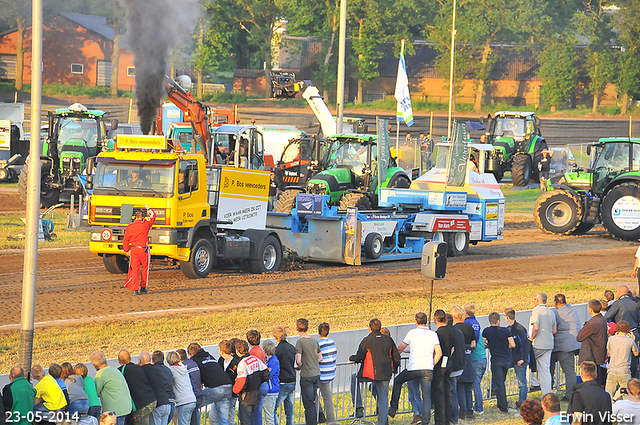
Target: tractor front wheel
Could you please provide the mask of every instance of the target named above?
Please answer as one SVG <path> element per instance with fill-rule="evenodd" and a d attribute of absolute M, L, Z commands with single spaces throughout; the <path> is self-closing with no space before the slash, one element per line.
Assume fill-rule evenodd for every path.
<path fill-rule="evenodd" d="M 275 212 L 289 214 L 296 205 L 296 198 L 299 193 L 303 193 L 303 191 L 298 189 L 289 189 L 282 192 L 278 198 L 274 210 Z"/>
<path fill-rule="evenodd" d="M 372 207 L 370 198 L 364 193 L 359 193 L 351 192 L 343 195 L 340 202 L 339 210 L 346 211 L 348 207 L 356 207 L 360 210 L 370 210 Z"/>
<path fill-rule="evenodd" d="M 602 202 L 601 212 L 603 225 L 608 230 L 612 237 L 630 241 L 634 241 L 640 239 L 640 184 L 633 182 L 620 184 L 609 191 L 605 196 Z"/>

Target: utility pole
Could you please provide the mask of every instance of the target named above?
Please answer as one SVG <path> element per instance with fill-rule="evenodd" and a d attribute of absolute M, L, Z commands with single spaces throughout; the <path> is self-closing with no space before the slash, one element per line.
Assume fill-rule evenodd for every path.
<path fill-rule="evenodd" d="M 336 130 L 338 134 L 342 133 L 343 124 L 344 108 L 345 75 L 346 71 L 345 64 L 346 36 L 346 26 L 347 4 L 347 0 L 341 0 L 340 5 L 340 15 L 339 38 L 338 70 L 337 81 L 337 97 L 336 101 L 337 105 Z"/>
<path fill-rule="evenodd" d="M 42 0 L 32 0 L 32 56 L 31 71 L 32 75 L 31 90 L 31 123 L 30 156 L 31 160 L 29 164 L 28 186 L 26 216 L 25 246 L 23 279 L 21 326 L 19 352 L 19 364 L 29 376 L 32 363 L 36 291 L 39 217 L 41 168 L 40 163 L 40 134 L 42 82 L 43 30 Z"/>

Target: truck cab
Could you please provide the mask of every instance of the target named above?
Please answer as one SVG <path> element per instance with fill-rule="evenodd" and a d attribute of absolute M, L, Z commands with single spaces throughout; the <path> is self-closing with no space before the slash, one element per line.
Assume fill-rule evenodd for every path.
<path fill-rule="evenodd" d="M 118 151 L 101 153 L 95 160 L 95 172 L 88 181 L 87 187 L 93 190 L 89 210 L 89 223 L 91 227 L 90 251 L 102 256 L 106 269 L 112 273 L 125 273 L 128 261 L 123 250 L 123 242 L 126 226 L 132 222 L 135 211 L 147 205 L 156 212 L 156 221 L 149 234 L 149 246 L 151 258 L 179 262 L 181 270 L 189 278 L 204 278 L 223 259 L 245 262 L 255 273 L 277 271 L 283 254 L 278 238 L 265 228 L 269 181 L 269 172 L 214 165 L 206 165 L 204 155 L 179 152 L 166 149 L 166 139 L 162 136 L 120 136 Z M 128 140 L 152 140 L 159 137 L 164 141 L 163 148 L 149 151 L 145 150 L 123 149 Z"/>

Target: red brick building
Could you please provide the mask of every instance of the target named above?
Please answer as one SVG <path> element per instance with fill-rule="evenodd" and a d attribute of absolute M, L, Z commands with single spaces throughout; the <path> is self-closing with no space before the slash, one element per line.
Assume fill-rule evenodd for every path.
<path fill-rule="evenodd" d="M 43 38 L 43 84 L 64 84 L 73 85 L 80 83 L 89 86 L 110 86 L 111 72 L 111 58 L 113 47 L 114 32 L 104 17 L 67 13 L 45 18 Z M 16 69 L 16 52 L 17 30 L 0 33 L 0 81 L 15 81 Z M 126 50 L 120 49 L 118 72 L 118 89 L 133 90 L 135 84 L 133 58 L 133 54 Z M 31 78 L 31 26 L 25 30 L 23 81 L 28 84 Z"/>

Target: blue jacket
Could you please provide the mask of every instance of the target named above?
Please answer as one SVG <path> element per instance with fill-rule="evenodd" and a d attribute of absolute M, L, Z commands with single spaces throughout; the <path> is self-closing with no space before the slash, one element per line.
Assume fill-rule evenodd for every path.
<path fill-rule="evenodd" d="M 280 366 L 278 358 L 274 355 L 267 359 L 266 365 L 270 372 L 270 378 L 268 382 L 269 386 L 268 395 L 272 395 L 273 394 L 278 395 L 280 390 L 279 373 L 280 375 Z"/>

